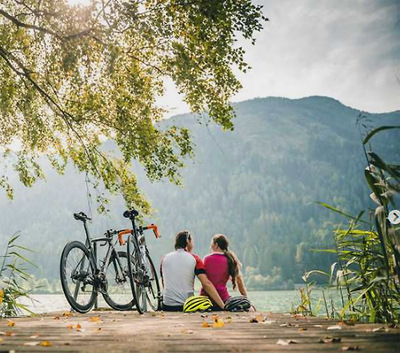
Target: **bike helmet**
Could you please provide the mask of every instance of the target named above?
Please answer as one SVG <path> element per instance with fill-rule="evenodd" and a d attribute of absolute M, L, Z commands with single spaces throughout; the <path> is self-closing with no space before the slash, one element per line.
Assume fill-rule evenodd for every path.
<path fill-rule="evenodd" d="M 229 297 L 225 304 L 224 310 L 229 311 L 249 311 L 251 304 L 249 300 L 246 297 L 242 296 L 239 296 L 235 297 Z"/>
<path fill-rule="evenodd" d="M 187 313 L 189 312 L 204 311 L 210 309 L 213 305 L 210 299 L 206 296 L 192 296 L 187 299 L 186 300 L 183 306 L 183 311 Z"/>

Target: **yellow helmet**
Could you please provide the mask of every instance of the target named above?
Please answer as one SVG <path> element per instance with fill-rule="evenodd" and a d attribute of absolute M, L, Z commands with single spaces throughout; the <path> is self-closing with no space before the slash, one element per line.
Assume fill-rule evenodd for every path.
<path fill-rule="evenodd" d="M 206 296 L 192 296 L 187 299 L 186 300 L 183 306 L 183 310 L 184 312 L 188 312 L 205 311 L 213 306 L 213 305 L 210 299 Z"/>

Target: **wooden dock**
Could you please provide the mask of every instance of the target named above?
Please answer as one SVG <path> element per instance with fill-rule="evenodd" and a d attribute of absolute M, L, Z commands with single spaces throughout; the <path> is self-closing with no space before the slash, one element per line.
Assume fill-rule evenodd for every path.
<path fill-rule="evenodd" d="M 140 315 L 136 312 L 99 311 L 83 315 L 64 313 L 57 313 L 29 318 L 0 319 L 0 353 L 11 352 L 88 352 L 92 353 L 161 352 L 282 352 L 286 351 L 305 352 L 340 352 L 344 351 L 379 352 L 385 353 L 400 352 L 400 328 L 376 324 L 362 324 L 348 325 L 321 318 L 304 318 L 280 314 L 262 313 L 218 313 L 218 318 L 211 313 L 201 314 L 165 313 L 159 312 Z"/>

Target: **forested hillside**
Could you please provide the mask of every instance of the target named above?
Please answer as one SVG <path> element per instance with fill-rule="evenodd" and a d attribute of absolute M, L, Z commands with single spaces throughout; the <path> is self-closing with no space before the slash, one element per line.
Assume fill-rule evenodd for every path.
<path fill-rule="evenodd" d="M 225 233 L 231 240 L 231 247 L 242 261 L 246 280 L 252 289 L 286 288 L 300 281 L 305 269 L 324 268 L 333 261 L 328 255 L 310 250 L 331 246 L 332 230 L 341 218 L 312 202 L 323 201 L 354 214 L 372 204 L 364 180 L 365 159 L 356 122 L 359 111 L 345 106 L 333 99 L 324 97 L 310 97 L 305 99 L 265 98 L 235 104 L 237 115 L 234 132 L 223 131 L 212 123 L 208 126 L 191 115 L 180 115 L 165 121 L 165 125 L 177 124 L 189 127 L 196 145 L 196 157 L 192 160 L 187 160 L 182 179 L 183 187 L 171 185 L 168 181 L 152 184 L 147 181 L 142 170 L 137 166 L 138 181 L 155 210 L 155 217 L 147 219 L 159 223 L 163 238 L 156 240 L 149 234 L 148 243 L 157 263 L 161 254 L 173 250 L 173 235 L 181 229 L 189 229 L 195 236 L 195 252 L 203 256 L 208 252 L 210 238 L 216 233 Z M 73 219 L 72 212 L 89 210 L 85 177 L 69 169 L 63 177 L 49 170 L 47 183 L 39 183 L 32 190 L 13 183 L 17 188 L 14 202 L 7 200 L 5 194 L 1 195 L 0 248 L 13 233 L 21 230 L 20 242 L 38 251 L 30 256 L 40 267 L 34 270 L 36 277 L 57 278 L 59 257 L 64 244 L 71 239 L 84 239 L 81 224 Z M 109 216 L 93 215 L 92 229 L 95 234 L 110 228 L 124 228 L 130 224 L 120 216 L 124 209 L 122 200 L 115 200 L 110 206 Z M 400 153 L 400 133 L 389 131 L 374 141 L 373 149 L 390 160 Z M 367 114 L 374 125 L 400 123 L 400 111 L 388 114 Z M 95 210 L 95 201 L 91 207 Z"/>

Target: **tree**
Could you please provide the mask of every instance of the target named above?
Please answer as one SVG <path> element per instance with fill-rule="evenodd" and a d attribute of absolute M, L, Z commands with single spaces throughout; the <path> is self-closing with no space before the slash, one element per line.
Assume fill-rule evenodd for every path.
<path fill-rule="evenodd" d="M 172 126 L 165 130 L 158 129 L 157 124 L 165 112 L 156 105 L 156 98 L 164 93 L 164 79 L 171 78 L 194 113 L 203 114 L 226 129 L 233 129 L 234 112 L 228 101 L 241 87 L 233 72 L 234 67 L 245 72 L 248 67 L 243 58 L 244 50 L 235 44 L 239 35 L 255 43 L 254 32 L 262 30 L 262 7 L 253 5 L 250 0 L 130 0 L 91 0 L 88 5 L 71 6 L 67 0 L 4 0 L 0 5 L 0 143 L 5 171 L 1 176 L 0 184 L 12 198 L 12 188 L 7 179 L 8 168 L 15 168 L 23 185 L 32 186 L 38 178 L 45 178 L 40 157 L 46 155 L 54 168 L 62 174 L 69 160 L 79 170 L 102 182 L 107 190 L 113 193 L 122 192 L 128 206 L 136 206 L 147 212 L 149 206 L 138 190 L 135 176 L 131 171 L 131 160 L 138 160 L 144 167 L 150 180 L 165 178 L 177 183 L 184 158 L 193 154 L 189 130 Z M 121 153 L 113 155 L 100 147 L 105 140 L 113 140 Z M 18 152 L 13 152 L 10 146 L 14 141 L 21 145 Z"/>

